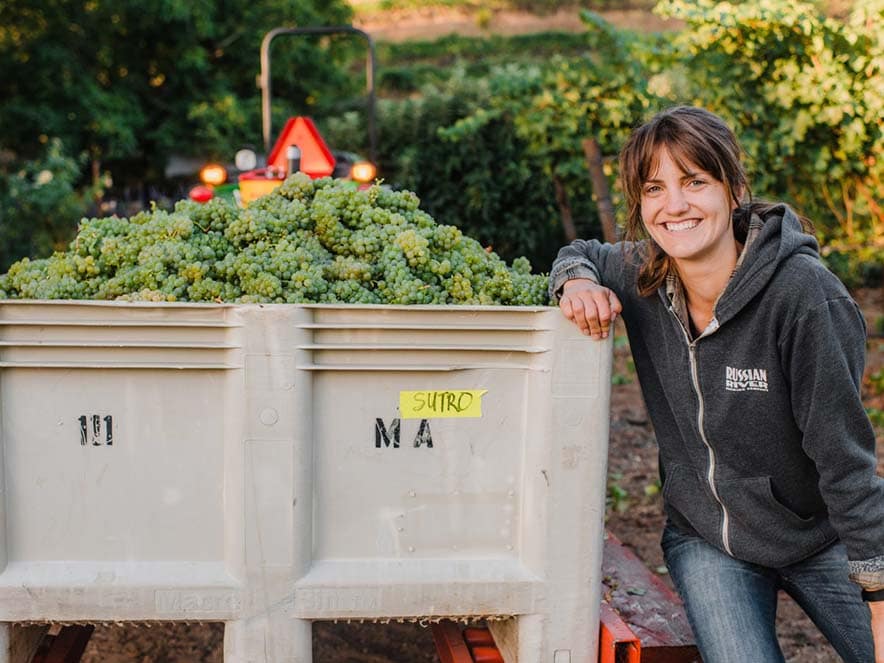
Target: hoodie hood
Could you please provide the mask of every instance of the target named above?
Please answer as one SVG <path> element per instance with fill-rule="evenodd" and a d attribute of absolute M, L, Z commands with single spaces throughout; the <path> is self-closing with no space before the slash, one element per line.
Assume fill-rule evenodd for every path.
<path fill-rule="evenodd" d="M 767 210 L 763 217 L 757 217 L 761 224 L 761 230 L 753 242 L 746 248 L 747 252 L 716 306 L 716 319 L 722 324 L 738 312 L 764 289 L 781 266 L 796 255 L 805 255 L 819 260 L 819 246 L 814 236 L 804 231 L 801 222 L 792 209 L 785 205 L 778 205 Z"/>

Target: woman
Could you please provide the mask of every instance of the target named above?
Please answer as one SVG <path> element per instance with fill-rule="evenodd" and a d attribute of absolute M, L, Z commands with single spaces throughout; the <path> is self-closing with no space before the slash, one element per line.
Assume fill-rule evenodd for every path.
<path fill-rule="evenodd" d="M 876 474 L 875 437 L 859 396 L 865 349 L 865 326 L 861 313 L 841 283 L 819 261 L 816 241 L 789 206 L 748 202 L 749 187 L 735 136 L 720 118 L 702 109 L 682 106 L 663 111 L 633 133 L 621 154 L 620 165 L 628 213 L 625 242 L 612 244 L 578 240 L 561 250 L 551 271 L 550 288 L 564 314 L 593 338 L 605 338 L 616 315 L 623 314 L 643 395 L 658 438 L 666 524 L 662 540 L 664 556 L 706 663 L 784 661 L 775 632 L 777 592 L 782 588 L 800 604 L 846 662 L 884 662 L 884 483 Z"/>

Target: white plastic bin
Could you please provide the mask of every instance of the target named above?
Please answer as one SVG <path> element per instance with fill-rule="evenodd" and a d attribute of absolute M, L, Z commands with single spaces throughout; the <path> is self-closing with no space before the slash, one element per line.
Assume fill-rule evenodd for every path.
<path fill-rule="evenodd" d="M 288 305 L 224 305 L 8 301 L 0 303 L 0 411 L 2 440 L 0 556 L 0 621 L 224 620 L 226 661 L 311 662 L 311 620 L 506 616 L 494 626 L 508 661 L 578 663 L 596 660 L 610 377 L 610 343 L 587 340 L 553 308 Z"/>

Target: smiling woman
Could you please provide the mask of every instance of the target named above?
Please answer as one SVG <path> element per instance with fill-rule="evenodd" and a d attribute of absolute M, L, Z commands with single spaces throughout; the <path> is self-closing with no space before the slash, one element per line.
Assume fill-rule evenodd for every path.
<path fill-rule="evenodd" d="M 817 244 L 802 220 L 785 204 L 752 203 L 736 137 L 720 118 L 700 108 L 677 107 L 662 112 L 634 132 L 621 152 L 621 173 L 628 211 L 626 241 L 616 244 L 577 240 L 561 250 L 550 275 L 550 293 L 559 298 L 561 311 L 589 336 L 607 337 L 613 318 L 622 313 L 646 405 L 657 436 L 666 524 L 662 541 L 664 558 L 685 606 L 704 661 L 784 661 L 774 625 L 779 590 L 794 598 L 846 662 L 884 662 L 884 481 L 876 475 L 875 436 L 860 398 L 866 330 L 860 311 L 841 283 L 820 263 Z"/>

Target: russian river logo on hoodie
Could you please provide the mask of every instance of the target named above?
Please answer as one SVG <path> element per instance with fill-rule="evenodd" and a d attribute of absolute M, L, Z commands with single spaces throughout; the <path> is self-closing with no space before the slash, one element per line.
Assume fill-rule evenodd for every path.
<path fill-rule="evenodd" d="M 768 392 L 768 379 L 766 369 L 750 368 L 737 368 L 726 366 L 726 390 L 735 392 L 754 391 Z"/>

